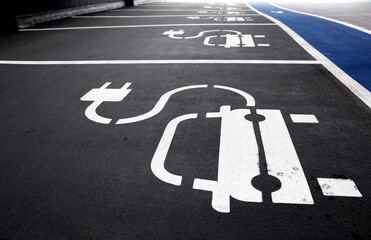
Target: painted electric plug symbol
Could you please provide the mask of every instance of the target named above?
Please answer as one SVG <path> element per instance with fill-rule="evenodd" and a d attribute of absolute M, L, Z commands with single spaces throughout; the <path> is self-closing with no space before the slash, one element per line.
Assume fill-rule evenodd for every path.
<path fill-rule="evenodd" d="M 132 84 L 127 82 L 121 89 L 106 89 L 112 83 L 107 82 L 100 88 L 95 88 L 90 91 L 79 100 L 86 101 L 93 101 L 93 103 L 86 109 L 85 114 L 87 118 L 95 122 L 103 124 L 109 124 L 113 119 L 102 117 L 96 113 L 96 109 L 104 102 L 117 102 L 121 101 L 128 95 L 131 90 L 127 88 Z"/>
<path fill-rule="evenodd" d="M 250 94 L 235 88 L 215 84 L 212 88 L 233 92 L 246 100 L 246 107 L 239 109 L 233 109 L 228 105 L 221 106 L 219 112 L 208 112 L 205 118 L 221 118 L 218 172 L 217 180 L 194 179 L 193 189 L 212 192 L 211 206 L 217 211 L 224 213 L 230 212 L 230 198 L 246 202 L 263 202 L 262 189 L 254 185 L 255 180 L 267 175 L 280 183 L 279 189 L 271 190 L 271 199 L 273 203 L 296 204 L 313 204 L 313 198 L 304 172 L 292 141 L 283 116 L 279 109 L 256 109 L 255 100 Z M 198 113 L 188 113 L 175 118 L 168 123 L 166 127 L 151 161 L 151 169 L 154 175 L 163 182 L 177 186 L 182 185 L 182 176 L 170 172 L 164 167 L 170 147 L 179 124 L 183 122 L 198 118 Z M 110 123 L 112 119 L 100 116 L 96 113 L 96 109 L 105 102 L 120 102 L 130 93 L 129 87 L 131 83 L 127 83 L 120 89 L 106 89 L 110 85 L 109 81 L 100 88 L 94 88 L 82 97 L 81 101 L 92 101 L 93 103 L 88 106 L 85 112 L 87 118 L 97 123 L 106 124 Z M 350 179 L 317 178 L 324 196 L 362 197 L 355 183 Z M 174 89 L 163 94 L 152 109 L 146 113 L 137 116 L 120 119 L 115 124 L 128 124 L 146 120 L 160 113 L 173 95 L 185 91 L 207 88 L 207 85 L 191 85 Z M 315 115 L 306 114 L 289 114 L 293 123 L 319 123 Z M 264 157 L 259 156 L 263 151 Z"/>
<path fill-rule="evenodd" d="M 269 47 L 271 44 L 255 44 L 254 38 L 265 38 L 265 35 L 260 35 L 242 34 L 241 32 L 233 30 L 211 30 L 203 31 L 198 34 L 194 36 L 190 36 L 186 37 L 182 35 L 186 32 L 183 30 L 170 30 L 165 32 L 162 34 L 170 37 L 168 38 L 183 40 L 194 39 L 202 37 L 207 34 L 211 33 L 215 33 L 224 34 L 220 36 L 216 35 L 206 36 L 204 39 L 203 44 L 207 46 L 217 46 L 227 48 L 235 48 L 244 47 L 242 48 L 251 47 Z M 223 43 L 217 43 L 219 38 L 221 38 Z"/>

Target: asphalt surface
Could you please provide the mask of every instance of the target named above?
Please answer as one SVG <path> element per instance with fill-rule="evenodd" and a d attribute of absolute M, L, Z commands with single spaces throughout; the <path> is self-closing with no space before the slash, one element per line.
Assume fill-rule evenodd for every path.
<path fill-rule="evenodd" d="M 0 64 L 0 135 L 0 211 L 0 239 L 371 239 L 370 200 L 371 110 L 276 24 L 262 16 L 252 15 L 252 21 L 236 22 L 219 21 L 212 19 L 188 19 L 184 16 L 121 18 L 73 18 L 40 25 L 26 31 L 0 38 L 0 60 L 26 60 L 35 65 Z M 237 160 L 239 155 L 252 158 L 259 156 L 260 177 L 239 184 L 247 187 L 251 184 L 262 193 L 262 202 L 237 200 L 242 197 L 230 197 L 230 210 L 224 213 L 211 202 L 218 199 L 209 191 L 194 189 L 194 179 L 221 180 L 222 171 L 237 167 L 224 177 L 232 179 L 221 188 L 233 187 L 244 174 L 244 162 L 229 167 L 227 162 Z M 222 14 L 212 15 L 216 17 L 231 17 L 226 7 L 235 7 L 247 14 L 257 14 L 241 2 L 233 6 L 218 4 L 193 3 L 188 8 L 179 3 L 154 3 L 132 8 L 87 15 L 94 16 L 202 15 L 205 6 L 221 8 Z M 84 112 L 93 102 L 80 99 L 93 89 L 101 87 L 108 82 L 112 82 L 106 89 L 117 89 L 129 83 L 132 90 L 122 101 L 101 103 L 96 110 L 98 115 L 113 120 L 108 124 L 101 124 L 88 119 Z M 287 172 L 289 184 L 278 181 L 297 154 L 300 164 L 292 169 L 306 176 L 298 182 L 309 187 L 309 199 L 293 199 L 301 203 L 278 202 L 273 194 L 286 186 L 293 187 L 296 173 Z M 233 118 L 228 132 L 225 119 L 205 117 L 207 113 L 219 112 L 221 107 L 230 105 L 233 110 L 251 111 L 243 122 L 251 122 L 259 155 L 241 152 L 246 148 L 244 131 L 248 131 L 250 125 L 240 125 L 237 117 Z M 354 181 L 353 191 L 361 193 L 363 197 L 324 196 L 317 178 L 327 178 Z M 192 39 L 174 39 L 163 33 L 183 30 L 186 37 L 195 36 L 203 31 L 216 30 L 238 31 L 243 35 L 251 35 L 255 47 L 241 47 L 242 35 L 238 46 L 225 47 L 227 32 L 213 32 Z M 172 95 L 158 114 L 142 121 L 125 124 L 115 124 L 120 119 L 132 117 L 151 111 L 165 93 L 183 86 L 208 85 L 201 88 L 182 91 Z M 151 60 L 151 64 L 90 64 L 42 64 L 36 61 L 68 61 L 109 60 Z M 180 186 L 172 184 L 153 169 L 153 159 L 160 153 L 165 153 L 164 170 L 182 177 Z M 169 140 L 170 123 L 178 117 L 197 113 L 198 117 L 179 122 L 167 150 L 161 144 Z M 294 123 L 289 114 L 314 114 L 319 123 Z M 246 106 L 246 99 L 235 92 L 215 87 L 226 86 L 248 93 L 255 99 L 255 105 Z M 279 114 L 284 121 L 271 122 L 272 128 L 265 128 L 263 123 L 271 119 L 262 112 Z M 242 63 L 213 63 L 209 60 L 250 60 Z M 184 9 L 184 11 L 132 11 L 142 9 Z M 273 175 L 275 161 L 282 170 L 269 179 L 267 173 Z M 183 60 L 183 63 L 159 63 L 153 60 Z M 275 135 L 275 129 L 287 129 L 289 135 Z M 291 142 L 294 147 L 294 154 L 285 154 Z M 184 60 L 204 60 L 204 63 L 185 63 Z M 116 93 L 110 92 L 103 97 L 112 99 Z M 112 26 L 108 28 L 86 28 L 84 27 Z M 226 159 L 220 153 L 228 149 Z M 245 191 L 237 187 L 234 191 L 239 193 Z M 230 138 L 220 137 L 225 136 L 234 131 Z M 130 25 L 135 27 L 111 28 Z M 283 60 L 280 64 L 271 60 Z M 274 147 L 268 146 L 271 139 Z M 295 196 L 295 191 L 286 197 Z"/>

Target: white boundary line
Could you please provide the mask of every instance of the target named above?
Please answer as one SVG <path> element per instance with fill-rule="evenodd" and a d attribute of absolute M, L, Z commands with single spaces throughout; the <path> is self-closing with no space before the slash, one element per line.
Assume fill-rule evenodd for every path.
<path fill-rule="evenodd" d="M 154 12 L 158 11 L 162 12 L 177 11 L 186 12 L 190 11 L 192 12 L 196 11 L 196 12 L 200 11 L 204 11 L 221 12 L 230 12 L 234 11 L 236 12 L 240 12 L 253 11 L 249 9 L 230 10 L 218 9 L 204 9 L 200 8 L 202 9 L 124 9 L 106 10 L 109 12 L 134 12 L 147 11 L 149 12 L 154 11 Z"/>
<path fill-rule="evenodd" d="M 274 23 L 204 23 L 200 24 L 164 24 L 142 25 L 128 25 L 108 26 L 104 26 L 82 27 L 76 27 L 54 28 L 49 28 L 21 29 L 17 31 L 23 32 L 44 31 L 51 31 L 70 30 L 75 30 L 96 29 L 108 29 L 129 28 L 136 28 L 157 27 L 168 27 L 189 26 L 247 26 L 251 25 L 262 26 L 266 26 L 277 25 Z"/>
<path fill-rule="evenodd" d="M 106 16 L 73 16 L 70 18 L 82 19 L 87 18 L 85 19 L 94 18 L 159 18 L 164 17 L 162 18 L 169 17 L 189 17 L 193 16 L 202 17 L 222 17 L 223 16 L 219 15 L 216 14 L 212 15 L 191 15 L 187 14 L 189 15 L 154 15 L 136 16 Z M 233 15 L 233 17 L 252 16 L 259 16 L 259 14 L 243 14 L 239 15 Z M 229 15 L 222 15 L 224 16 L 223 17 L 228 16 L 231 16 Z"/>
<path fill-rule="evenodd" d="M 283 7 L 280 6 L 271 2 L 268 2 L 272 5 L 278 8 L 280 8 L 289 11 L 295 12 L 301 14 L 302 14 L 319 18 L 330 21 L 340 24 L 344 25 L 351 28 L 364 32 L 368 34 L 371 34 L 371 30 L 366 29 L 362 27 L 357 26 L 353 24 L 348 23 L 343 21 L 337 20 L 330 18 L 314 14 L 307 13 L 291 9 Z"/>
<path fill-rule="evenodd" d="M 371 108 L 371 93 L 365 88 L 337 66 L 307 42 L 300 36 L 291 29 L 284 24 L 278 20 L 268 15 L 261 12 L 254 8 L 247 2 L 244 2 L 247 6 L 274 22 L 293 38 L 294 40 L 316 59 L 340 81 L 370 108 Z"/>
<path fill-rule="evenodd" d="M 117 64 L 121 65 L 140 64 L 298 64 L 302 65 L 307 64 L 321 64 L 320 62 L 313 60 L 217 60 L 219 59 L 211 60 L 202 59 L 198 60 L 85 60 L 53 61 L 30 61 L 4 60 L 0 60 L 0 65 L 109 65 L 109 64 L 113 65 Z"/>

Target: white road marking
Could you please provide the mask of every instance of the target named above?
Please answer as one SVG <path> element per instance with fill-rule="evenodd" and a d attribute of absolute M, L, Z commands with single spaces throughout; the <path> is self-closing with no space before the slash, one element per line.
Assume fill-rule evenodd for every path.
<path fill-rule="evenodd" d="M 180 186 L 182 181 L 182 177 L 171 173 L 166 170 L 164 165 L 166 160 L 166 157 L 173 139 L 177 126 L 183 121 L 197 118 L 197 114 L 188 114 L 176 118 L 169 122 L 165 130 L 161 139 L 154 155 L 152 159 L 151 165 L 151 169 L 154 175 L 161 180 L 165 182 L 173 185 Z"/>
<path fill-rule="evenodd" d="M 182 6 L 188 7 L 192 6 L 199 7 L 204 7 L 204 4 L 184 4 L 186 5 L 182 4 L 153 4 L 149 5 L 145 4 L 147 5 L 141 5 L 141 7 L 145 6 L 143 7 L 151 6 L 149 7 L 160 6 L 180 6 L 184 7 Z"/>
<path fill-rule="evenodd" d="M 362 194 L 361 194 L 353 180 L 349 179 L 341 179 L 323 178 L 319 178 L 317 179 L 322 191 L 325 196 L 332 196 L 353 197 L 362 197 Z"/>
<path fill-rule="evenodd" d="M 117 102 L 121 101 L 129 94 L 131 90 L 127 88 L 132 84 L 127 82 L 121 89 L 106 89 L 112 82 L 107 82 L 100 88 L 95 88 L 91 90 L 86 94 L 79 99 L 82 101 L 93 101 L 93 103 L 86 109 L 85 113 L 86 117 L 92 121 L 103 124 L 109 124 L 112 119 L 106 118 L 101 116 L 96 113 L 96 109 L 104 102 Z"/>
<path fill-rule="evenodd" d="M 203 31 L 194 36 L 186 37 L 183 38 L 186 39 L 193 39 L 198 38 L 202 36 L 206 33 L 216 32 L 220 32 L 222 30 L 206 30 L 208 31 Z M 171 38 L 170 34 L 169 37 Z M 184 31 L 183 32 L 184 34 Z M 165 36 L 165 33 L 164 34 Z"/>
<path fill-rule="evenodd" d="M 187 15 L 154 15 L 136 16 L 126 16 L 128 15 L 122 16 L 73 16 L 70 18 L 81 19 L 85 19 L 104 18 L 108 19 L 113 18 L 156 18 L 175 17 L 191 17 L 193 16 Z M 200 15 L 194 16 L 194 17 L 198 17 L 196 19 L 200 19 L 199 17 L 215 17 L 220 16 L 215 14 L 213 15 Z M 240 16 L 256 16 L 260 14 L 258 14 L 244 14 Z M 236 18 L 235 16 L 234 18 Z"/>
<path fill-rule="evenodd" d="M 270 4 L 278 8 L 279 8 L 293 12 L 299 13 L 302 14 L 319 18 L 330 21 L 347 26 L 348 27 L 361 31 L 366 33 L 371 34 L 371 30 L 366 29 L 362 27 L 357 26 L 353 24 L 348 23 L 343 21 L 337 20 L 330 18 L 314 14 L 307 13 L 291 9 L 279 6 L 278 5 L 271 2 L 270 3 Z"/>
<path fill-rule="evenodd" d="M 238 94 L 242 96 L 242 97 L 246 99 L 246 105 L 247 107 L 251 107 L 255 106 L 255 99 L 249 94 L 241 90 L 235 88 L 219 85 L 214 85 L 214 88 L 219 89 L 221 89 L 233 92 Z"/>
<path fill-rule="evenodd" d="M 256 44 L 260 47 L 269 47 L 271 45 L 269 44 Z"/>
<path fill-rule="evenodd" d="M 256 113 L 263 115 L 266 119 L 259 123 L 265 154 L 268 172 L 268 174 L 279 179 L 281 183 L 281 188 L 277 191 L 272 193 L 272 201 L 275 203 L 302 204 L 314 204 L 310 189 L 300 162 L 280 110 L 262 110 L 258 109 Z"/>
<path fill-rule="evenodd" d="M 255 38 L 265 38 L 265 35 L 254 35 Z"/>
<path fill-rule="evenodd" d="M 290 116 L 293 122 L 296 123 L 318 123 L 318 121 L 315 115 L 309 114 L 290 114 Z"/>
<path fill-rule="evenodd" d="M 167 60 L 78 60 L 56 61 L 27 61 L 23 60 L 19 61 L 15 60 L 0 60 L 0 65 L 117 65 L 146 64 L 298 64 L 302 65 L 309 64 L 321 64 L 321 62 L 314 60 L 234 60 L 212 59 L 178 60 L 172 60 Z"/>
<path fill-rule="evenodd" d="M 51 31 L 72 30 L 80 30 L 101 29 L 110 29 L 131 28 L 162 27 L 167 27 L 188 26 L 227 26 L 225 25 L 232 26 L 270 26 L 277 25 L 274 23 L 237 23 L 239 24 L 231 23 L 196 23 L 192 24 L 163 24 L 141 25 L 128 25 L 106 26 L 101 26 L 79 27 L 73 27 L 51 28 L 41 28 L 25 29 L 21 29 L 17 31 L 24 32 L 45 31 Z"/>
<path fill-rule="evenodd" d="M 161 112 L 172 95 L 176 94 L 176 93 L 192 89 L 205 88 L 208 86 L 206 85 L 192 85 L 190 86 L 183 87 L 175 89 L 174 89 L 168 92 L 161 96 L 161 97 L 156 104 L 153 109 L 146 113 L 138 116 L 121 119 L 120 119 L 115 123 L 118 124 L 127 124 L 142 121 L 152 117 L 156 115 Z"/>
<path fill-rule="evenodd" d="M 177 39 L 193 39 L 201 37 L 206 33 L 219 32 L 223 32 L 234 33 L 232 34 L 227 34 L 219 36 L 215 35 L 205 37 L 203 44 L 207 46 L 220 46 L 226 48 L 249 47 L 255 47 L 255 44 L 252 35 L 246 34 L 241 34 L 241 32 L 233 30 L 211 30 L 203 31 L 199 33 L 195 36 L 186 37 L 180 36 L 185 33 L 184 30 L 170 30 L 164 32 L 163 35 L 167 35 L 170 37 L 168 38 Z M 225 43 L 220 43 L 218 44 L 212 43 L 212 39 L 216 39 L 214 38 L 225 38 Z M 268 44 L 258 44 L 258 46 L 271 46 Z"/>
<path fill-rule="evenodd" d="M 193 188 L 199 190 L 212 191 L 212 207 L 219 212 L 230 213 L 230 196 L 238 200 L 248 202 L 263 202 L 262 193 L 253 187 L 251 182 L 254 177 L 260 174 L 258 148 L 253 127 L 253 123 L 245 119 L 245 115 L 252 113 L 247 109 L 243 109 L 231 110 L 231 106 L 221 106 L 220 112 L 212 113 L 207 113 L 206 118 L 221 118 L 221 130 L 219 155 L 218 176 L 218 181 L 199 179 L 195 178 Z"/>
<path fill-rule="evenodd" d="M 142 11 L 147 12 L 147 11 L 149 12 L 154 11 L 152 12 L 161 11 L 165 12 L 172 11 L 180 11 L 184 12 L 191 11 L 203 11 L 199 9 L 128 9 L 124 10 L 120 9 L 115 9 L 117 10 L 108 10 L 106 11 L 113 12 L 138 12 Z M 225 11 L 223 10 L 211 10 L 214 11 Z M 248 11 L 250 12 L 252 10 L 242 10 L 244 11 Z"/>
<path fill-rule="evenodd" d="M 295 41 L 317 60 L 321 62 L 324 67 L 328 70 L 341 82 L 361 100 L 371 109 L 371 92 L 369 91 L 347 74 L 327 58 L 312 46 L 296 33 L 294 31 L 278 20 L 257 10 L 251 6 L 248 2 L 244 2 L 247 6 L 274 22 L 293 38 Z"/>

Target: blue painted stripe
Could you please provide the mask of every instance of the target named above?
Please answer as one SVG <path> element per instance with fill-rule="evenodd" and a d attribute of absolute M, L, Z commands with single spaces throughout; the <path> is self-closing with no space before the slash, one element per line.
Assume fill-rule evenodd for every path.
<path fill-rule="evenodd" d="M 371 91 L 371 35 L 344 25 L 323 19 L 282 9 L 265 2 L 250 2 L 251 5 L 258 10 L 282 22 L 294 31 L 350 76 L 357 81 L 368 90 Z M 281 11 L 284 13 L 275 13 L 275 11 Z"/>

